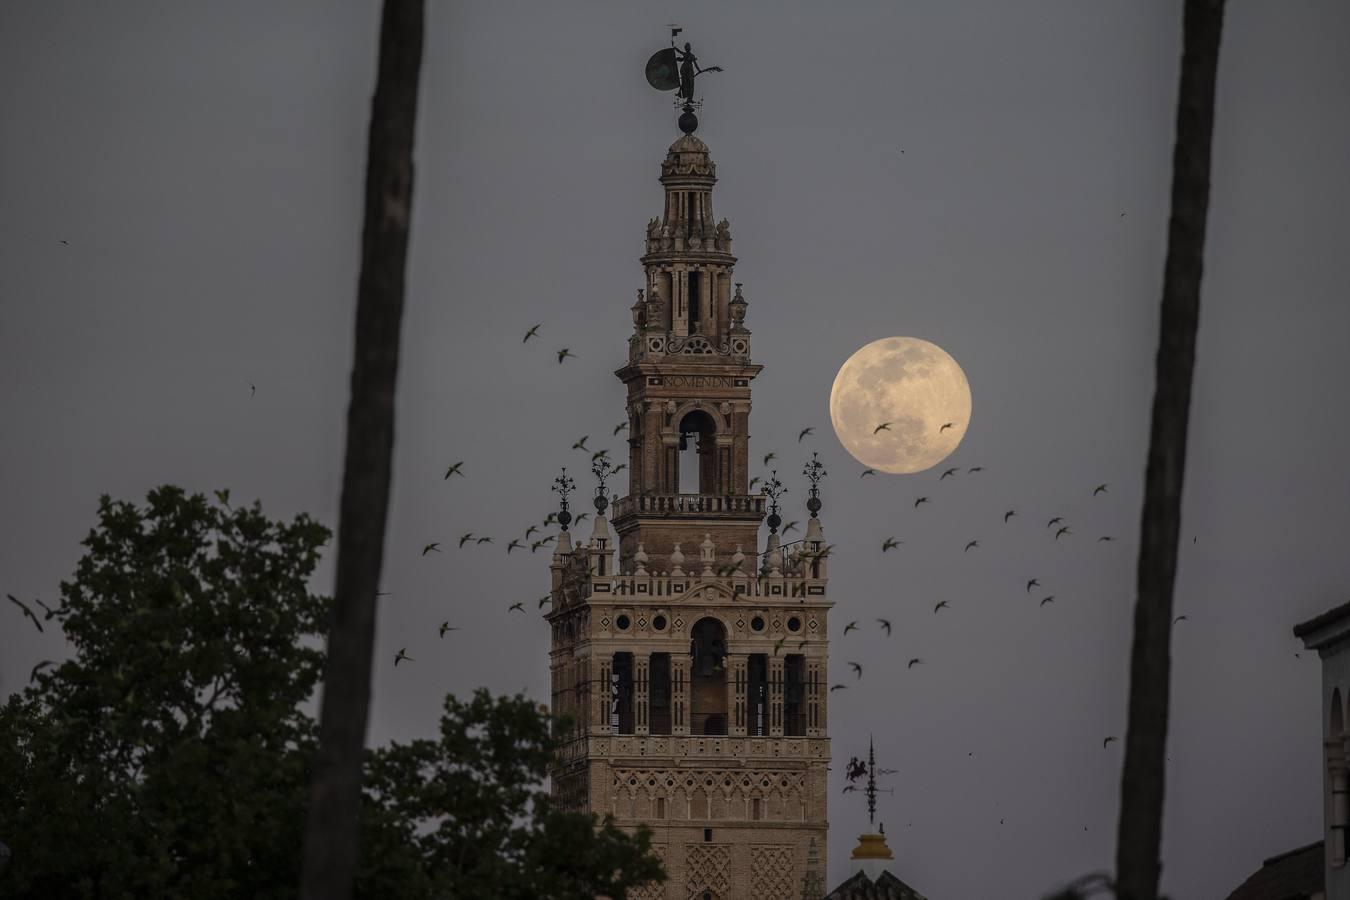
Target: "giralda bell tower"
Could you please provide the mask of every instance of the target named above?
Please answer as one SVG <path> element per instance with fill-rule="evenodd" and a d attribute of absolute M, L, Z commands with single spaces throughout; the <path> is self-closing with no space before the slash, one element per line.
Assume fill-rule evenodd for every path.
<path fill-rule="evenodd" d="M 648 825 L 670 879 L 629 896 L 675 900 L 818 898 L 826 849 L 827 733 L 827 546 L 819 517 L 819 463 L 806 462 L 809 521 L 804 538 L 785 545 L 777 531 L 779 482 L 771 477 L 767 492 L 750 493 L 750 387 L 762 369 L 752 361 L 745 298 L 733 275 L 730 226 L 713 215 L 714 164 L 687 105 L 679 136 L 661 164 L 664 212 L 647 225 L 642 263 L 646 287 L 638 292 L 626 362 L 616 373 L 627 387 L 628 493 L 608 509 L 609 461 L 596 462 L 595 517 L 588 541 L 570 534 L 567 493 L 575 485 L 565 472 L 555 485 L 563 495 L 562 528 L 552 563 L 551 664 L 553 709 L 573 721 L 552 778 L 555 797 L 566 807 L 613 815 L 620 826 Z M 758 533 L 766 523 L 770 530 L 762 553 Z"/>

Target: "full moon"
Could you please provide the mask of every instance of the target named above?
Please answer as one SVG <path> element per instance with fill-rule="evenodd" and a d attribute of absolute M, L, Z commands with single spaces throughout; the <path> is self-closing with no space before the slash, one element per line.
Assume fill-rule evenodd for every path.
<path fill-rule="evenodd" d="M 893 474 L 917 473 L 937 465 L 959 446 L 969 424 L 973 404 L 969 384 L 959 364 L 943 349 L 928 341 L 909 337 L 890 337 L 864 345 L 843 364 L 834 381 L 830 398 L 830 415 L 835 432 L 843 446 L 864 466 Z"/>

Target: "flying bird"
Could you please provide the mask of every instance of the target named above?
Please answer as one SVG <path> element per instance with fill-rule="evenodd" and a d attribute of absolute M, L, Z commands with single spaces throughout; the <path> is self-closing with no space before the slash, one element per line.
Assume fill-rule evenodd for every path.
<path fill-rule="evenodd" d="M 846 664 L 855 671 L 857 678 L 861 678 L 862 671 L 862 667 L 860 663 L 850 661 Z"/>
<path fill-rule="evenodd" d="M 856 620 L 850 622 L 845 626 L 843 634 L 847 634 L 850 630 L 856 630 L 858 627 L 858 623 Z"/>
<path fill-rule="evenodd" d="M 489 536 L 484 536 L 476 539 L 475 544 L 478 545 L 485 543 L 489 543 L 493 542 L 493 538 Z"/>
<path fill-rule="evenodd" d="M 523 601 L 511 604 L 508 608 L 508 611 L 519 611 L 524 612 L 523 605 Z"/>
<path fill-rule="evenodd" d="M 523 343 L 527 342 L 531 338 L 536 336 L 542 324 L 542 322 L 529 328 L 521 342 Z"/>
<path fill-rule="evenodd" d="M 1108 493 L 1108 487 L 1107 483 L 1103 483 L 1096 486 L 1093 491 L 1093 497 L 1100 493 Z"/>
<path fill-rule="evenodd" d="M 907 665 L 907 669 L 912 668 L 914 665 L 923 663 L 923 660 L 920 658 L 913 658 L 909 660 Z"/>
<path fill-rule="evenodd" d="M 1070 527 L 1068 526 L 1062 526 L 1057 530 L 1055 535 L 1055 539 L 1058 540 L 1061 535 L 1067 534 L 1071 534 Z"/>
<path fill-rule="evenodd" d="M 65 239 L 61 239 L 59 242 L 63 245 L 69 246 L 69 241 Z"/>
<path fill-rule="evenodd" d="M 1004 513 L 1003 520 L 1006 524 L 1010 518 L 1016 515 L 1016 510 L 1009 510 Z"/>
<path fill-rule="evenodd" d="M 524 539 L 529 539 L 531 535 L 539 530 L 539 526 L 531 524 L 533 525 L 529 526 L 523 536 Z"/>
<path fill-rule="evenodd" d="M 967 469 L 968 474 L 971 474 L 984 471 L 984 466 L 975 466 Z"/>
<path fill-rule="evenodd" d="M 798 437 L 799 444 L 803 439 L 806 436 L 814 434 L 814 427 L 807 427 L 802 429 Z"/>
<path fill-rule="evenodd" d="M 439 542 L 430 542 L 424 546 L 421 555 L 424 556 L 431 552 L 441 552 Z"/>
<path fill-rule="evenodd" d="M 877 621 L 886 632 L 886 633 L 890 637 L 892 629 L 891 621 L 879 617 L 876 621 Z"/>
<path fill-rule="evenodd" d="M 782 535 L 786 536 L 790 531 L 794 530 L 798 527 L 799 523 L 795 520 L 788 523 L 783 527 L 782 531 Z"/>
<path fill-rule="evenodd" d="M 835 684 L 830 687 L 830 692 L 842 689 L 847 689 L 848 686 L 845 684 Z"/>
<path fill-rule="evenodd" d="M 1119 740 L 1116 736 L 1109 736 L 1103 739 L 1102 746 L 1105 749 L 1109 743 Z"/>
<path fill-rule="evenodd" d="M 924 496 L 916 499 L 914 506 L 916 509 L 920 504 L 930 502 L 928 497 Z"/>
<path fill-rule="evenodd" d="M 949 608 L 949 602 L 944 600 L 937 603 L 934 608 L 934 615 L 942 608 Z"/>
<path fill-rule="evenodd" d="M 1063 521 L 1063 517 L 1054 517 L 1048 521 L 1046 527 L 1047 529 Z"/>
<path fill-rule="evenodd" d="M 770 452 L 764 456 L 763 461 L 763 465 L 767 467 L 769 463 L 773 460 L 777 458 L 775 452 Z"/>
<path fill-rule="evenodd" d="M 1039 606 L 1043 606 L 1054 601 L 1054 594 L 1046 597 L 1041 600 Z"/>
<path fill-rule="evenodd" d="M 613 430 L 612 435 L 616 436 L 619 432 L 629 427 L 628 422 L 624 421 L 615 426 Z"/>
<path fill-rule="evenodd" d="M 756 476 L 749 481 L 748 490 L 753 491 L 755 485 L 761 482 L 763 478 Z"/>
<path fill-rule="evenodd" d="M 601 459 L 607 459 L 610 452 L 608 449 L 602 449 L 594 452 L 592 455 L 592 461 L 593 463 Z"/>
<path fill-rule="evenodd" d="M 847 785 L 842 789 L 842 793 L 846 794 L 850 792 L 854 792 L 858 790 L 858 787 L 855 785 Z M 835 687 L 846 687 L 842 685 L 839 685 Z"/>
<path fill-rule="evenodd" d="M 448 620 L 440 624 L 438 631 L 439 631 L 439 638 L 443 639 L 446 633 L 450 631 L 460 630 L 458 627 L 450 626 Z"/>
<path fill-rule="evenodd" d="M 939 481 L 944 480 L 946 477 L 953 476 L 959 471 L 959 467 L 954 467 L 944 471 L 940 476 Z"/>
<path fill-rule="evenodd" d="M 576 358 L 576 355 L 571 352 L 569 348 L 564 348 L 557 351 L 557 355 L 558 363 L 561 365 L 566 358 Z"/>
<path fill-rule="evenodd" d="M 37 673 L 42 669 L 55 663 L 50 660 L 43 660 L 35 665 L 30 672 L 30 683 L 35 680 Z"/>
<path fill-rule="evenodd" d="M 249 381 L 250 391 L 250 395 L 251 397 L 256 395 L 256 385 Z"/>
<path fill-rule="evenodd" d="M 557 511 L 548 514 L 541 524 L 545 527 L 557 521 Z"/>
<path fill-rule="evenodd" d="M 514 539 L 507 545 L 506 552 L 508 555 L 515 549 L 524 549 L 525 545 L 518 539 Z"/>
<path fill-rule="evenodd" d="M 1113 536 L 1105 535 L 1098 538 L 1098 542 L 1110 542 L 1114 540 Z"/>
<path fill-rule="evenodd" d="M 400 662 L 405 660 L 410 661 L 416 661 L 406 653 L 406 648 L 401 648 L 396 654 L 394 661 L 394 665 L 397 666 Z"/>
<path fill-rule="evenodd" d="M 458 548 L 463 548 L 464 544 L 474 539 L 474 534 L 470 532 L 462 535 L 458 541 Z"/>
<path fill-rule="evenodd" d="M 885 430 L 888 431 L 890 430 L 891 422 L 883 422 L 874 428 L 873 435 L 875 435 L 881 431 Z"/>
<path fill-rule="evenodd" d="M 1026 591 L 1028 594 L 1033 586 L 1037 587 L 1041 586 L 1039 582 L 1036 578 L 1032 578 L 1027 581 L 1026 586 Z"/>
<path fill-rule="evenodd" d="M 460 475 L 461 477 L 465 477 L 461 469 L 464 461 L 459 461 L 448 467 L 443 479 L 443 480 L 447 480 L 453 475 Z"/>
<path fill-rule="evenodd" d="M 886 552 L 903 544 L 903 541 L 899 541 L 892 537 L 888 537 L 883 543 L 882 548 L 882 552 Z"/>
<path fill-rule="evenodd" d="M 585 446 L 589 436 L 585 435 L 574 443 L 571 448 L 575 450 L 578 449 L 584 452 L 589 452 L 589 448 Z"/>
<path fill-rule="evenodd" d="M 40 633 L 44 631 L 41 623 L 35 613 L 26 605 L 11 594 L 7 594 L 8 599 L 22 610 L 23 615 L 30 619 Z"/>
<path fill-rule="evenodd" d="M 574 522 L 575 524 L 579 524 L 586 519 L 590 517 L 590 513 L 586 512 L 581 512 L 575 517 Z"/>
<path fill-rule="evenodd" d="M 537 608 L 542 609 L 545 604 L 552 602 L 552 595 L 543 595 L 538 601 Z"/>
<path fill-rule="evenodd" d="M 611 470 L 611 474 L 616 474 L 621 471 L 628 467 L 628 463 L 620 463 Z"/>
<path fill-rule="evenodd" d="M 230 507 L 229 499 L 230 493 L 228 489 L 220 489 L 213 492 L 218 501 L 224 506 L 228 508 Z"/>
<path fill-rule="evenodd" d="M 939 430 L 940 433 L 945 430 L 949 428 L 953 427 L 954 423 L 949 422 L 942 425 Z"/>
<path fill-rule="evenodd" d="M 1174 625 L 1182 621 L 1188 621 L 1189 619 L 1188 615 L 1183 614 L 1174 618 L 1172 624 Z"/>
<path fill-rule="evenodd" d="M 968 552 L 968 550 L 974 548 L 978 548 L 979 546 L 978 540 L 972 540 L 965 545 L 963 552 Z"/>
<path fill-rule="evenodd" d="M 532 553 L 536 552 L 547 543 L 544 539 L 539 541 L 535 541 L 531 543 L 530 548 Z"/>
<path fill-rule="evenodd" d="M 779 652 L 786 640 L 786 638 L 784 637 L 776 640 L 774 645 L 773 652 L 773 656 L 777 656 Z"/>
<path fill-rule="evenodd" d="M 859 477 L 862 478 L 867 476 L 876 474 L 876 470 L 872 468 L 867 468 L 861 473 Z"/>

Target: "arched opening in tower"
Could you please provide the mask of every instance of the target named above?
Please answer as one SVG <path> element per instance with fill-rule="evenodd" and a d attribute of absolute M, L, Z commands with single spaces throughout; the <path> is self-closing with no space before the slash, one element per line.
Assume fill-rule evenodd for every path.
<path fill-rule="evenodd" d="M 697 409 L 689 412 L 681 420 L 679 427 L 680 436 L 677 493 L 715 494 L 719 492 L 717 486 L 717 459 L 715 447 L 716 423 L 706 411 Z"/>
<path fill-rule="evenodd" d="M 726 682 L 726 631 L 721 622 L 713 618 L 703 618 L 695 624 L 691 632 L 691 708 L 691 733 L 698 735 L 726 735 L 728 710 Z"/>

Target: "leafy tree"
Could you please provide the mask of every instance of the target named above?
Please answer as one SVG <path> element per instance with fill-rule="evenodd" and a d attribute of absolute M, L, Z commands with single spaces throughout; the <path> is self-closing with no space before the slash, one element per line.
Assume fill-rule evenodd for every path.
<path fill-rule="evenodd" d="M 103 498 L 86 550 L 53 613 L 76 652 L 70 661 L 38 671 L 31 686 L 0 706 L 0 838 L 14 854 L 0 878 L 0 898 L 295 898 L 316 726 L 302 706 L 316 691 L 324 661 L 317 642 L 326 629 L 330 603 L 306 587 L 330 533 L 306 515 L 285 523 L 266 520 L 258 506 L 232 510 L 223 491 L 217 504 L 168 486 L 151 492 L 144 508 Z M 591 817 L 553 810 L 540 786 L 552 748 L 547 717 L 524 696 L 493 699 L 481 690 L 467 703 L 447 698 L 439 738 L 368 750 L 356 889 L 359 897 L 591 898 L 603 890 L 618 898 L 627 886 L 661 876 L 645 835 L 628 836 L 608 825 L 597 830 Z"/>

